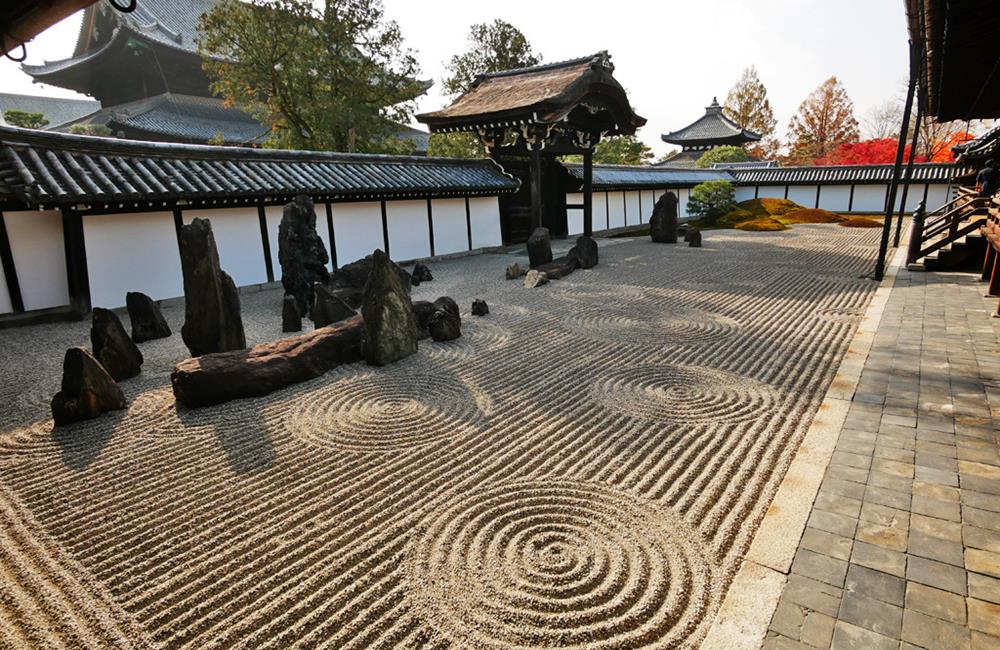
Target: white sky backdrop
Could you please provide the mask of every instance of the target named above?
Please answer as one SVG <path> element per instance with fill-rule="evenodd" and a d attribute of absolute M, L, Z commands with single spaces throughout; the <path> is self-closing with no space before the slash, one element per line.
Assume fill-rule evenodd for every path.
<path fill-rule="evenodd" d="M 854 103 L 859 122 L 871 107 L 899 94 L 907 73 L 907 38 L 902 0 L 601 0 L 490 0 L 384 0 L 389 17 L 398 21 L 410 47 L 416 50 L 424 78 L 432 78 L 436 85 L 419 101 L 418 112 L 437 109 L 448 102 L 439 92 L 445 64 L 452 55 L 466 50 L 469 25 L 501 18 L 520 28 L 545 61 L 556 61 L 608 50 L 616 67 L 615 75 L 626 89 L 638 113 L 649 120 L 638 135 L 660 156 L 670 147 L 660 140 L 660 134 L 683 127 L 698 117 L 714 95 L 722 101 L 744 67 L 755 64 L 773 105 L 780 135 L 806 95 L 832 74 L 840 78 Z M 71 53 L 79 27 L 79 14 L 61 22 L 28 44 L 29 63 L 64 58 Z M 0 61 L 0 89 L 6 92 L 74 97 L 70 91 L 35 84 L 6 58 Z"/>

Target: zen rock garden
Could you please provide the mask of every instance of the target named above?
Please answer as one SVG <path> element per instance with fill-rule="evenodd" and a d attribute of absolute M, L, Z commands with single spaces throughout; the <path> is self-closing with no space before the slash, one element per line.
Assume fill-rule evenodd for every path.
<path fill-rule="evenodd" d="M 412 275 L 397 265 L 381 250 L 329 273 L 326 267 L 330 257 L 315 229 L 316 217 L 313 201 L 301 195 L 285 206 L 279 229 L 279 257 L 285 294 L 281 304 L 282 331 L 301 333 L 303 318 L 312 319 L 314 330 L 247 349 L 241 314 L 239 293 L 231 277 L 221 267 L 210 221 L 197 218 L 181 228 L 180 244 L 184 289 L 185 320 L 180 334 L 192 357 L 177 364 L 170 376 L 176 402 L 189 407 L 209 406 L 234 399 L 264 395 L 288 385 L 314 378 L 341 364 L 365 361 L 374 367 L 390 364 L 417 352 L 418 340 L 450 341 L 461 337 L 461 318 L 458 303 L 445 295 L 432 302 L 410 300 L 410 287 L 434 279 L 428 266 L 417 264 Z M 71 348 L 65 355 L 62 388 L 51 403 L 57 427 L 127 406 L 118 382 L 140 375 L 143 356 L 137 344 L 172 335 L 156 302 L 144 294 L 130 292 L 125 299 L 133 330 L 130 338 L 118 316 L 111 310 L 94 308 L 91 335 L 92 353 L 83 348 Z M 478 300 L 472 310 L 478 317 L 489 313 L 486 303 Z"/>

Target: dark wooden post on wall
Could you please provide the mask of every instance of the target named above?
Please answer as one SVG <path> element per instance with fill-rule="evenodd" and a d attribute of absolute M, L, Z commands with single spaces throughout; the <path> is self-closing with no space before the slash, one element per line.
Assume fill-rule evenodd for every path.
<path fill-rule="evenodd" d="M 78 318 L 82 318 L 91 308 L 91 300 L 82 217 L 79 213 L 71 209 L 62 209 L 62 219 L 68 288 L 71 309 Z"/>
<path fill-rule="evenodd" d="M 909 188 L 912 181 L 913 168 L 915 152 L 918 144 L 921 121 L 923 116 L 922 105 L 921 101 L 916 101 L 917 109 L 908 159 L 906 169 L 904 175 L 902 195 L 899 207 L 893 241 L 893 248 L 898 247 L 901 235 L 902 222 L 906 206 Z"/>
<path fill-rule="evenodd" d="M 542 178 L 541 153 L 539 148 L 533 147 L 530 152 L 530 174 L 531 210 L 532 230 L 542 226 L 542 205 L 541 190 Z"/>
<path fill-rule="evenodd" d="M 592 183 L 593 171 L 593 148 L 588 148 L 583 155 L 584 182 L 583 193 L 584 205 L 583 228 L 583 234 L 588 237 L 592 235 L 593 219 Z"/>

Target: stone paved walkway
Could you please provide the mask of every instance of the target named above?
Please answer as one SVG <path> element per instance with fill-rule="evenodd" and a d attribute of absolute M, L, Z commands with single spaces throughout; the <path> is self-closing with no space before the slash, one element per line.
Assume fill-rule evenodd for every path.
<path fill-rule="evenodd" d="M 881 648 L 974 649 L 1000 648 L 1000 396 L 1000 321 L 988 317 L 997 300 L 982 298 L 984 286 L 973 275 L 899 272 L 856 392 L 764 642 L 764 648 Z"/>

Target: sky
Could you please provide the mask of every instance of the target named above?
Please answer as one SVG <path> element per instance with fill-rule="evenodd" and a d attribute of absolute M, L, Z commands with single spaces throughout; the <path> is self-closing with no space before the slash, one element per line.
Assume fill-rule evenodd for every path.
<path fill-rule="evenodd" d="M 384 0 L 387 17 L 398 22 L 410 48 L 416 52 L 423 77 L 436 83 L 418 102 L 418 112 L 435 110 L 449 103 L 440 90 L 447 60 L 466 49 L 470 25 L 500 18 L 517 26 L 547 63 L 608 50 L 615 66 L 615 75 L 625 88 L 636 111 L 649 121 L 637 134 L 659 157 L 672 147 L 661 141 L 660 134 L 678 129 L 699 118 L 715 95 L 721 102 L 744 68 L 754 64 L 768 92 L 781 135 L 804 98 L 830 76 L 838 76 L 853 101 L 859 122 L 872 107 L 899 95 L 907 74 L 907 34 L 902 0 L 623 0 L 597 2 L 589 0 L 505 0 L 501 2 L 433 0 Z M 80 20 L 78 13 L 44 32 L 27 46 L 29 64 L 64 58 L 72 53 Z M 12 62 L 3 58 L 0 62 L 0 89 L 5 92 L 72 97 L 71 91 L 36 84 Z"/>

